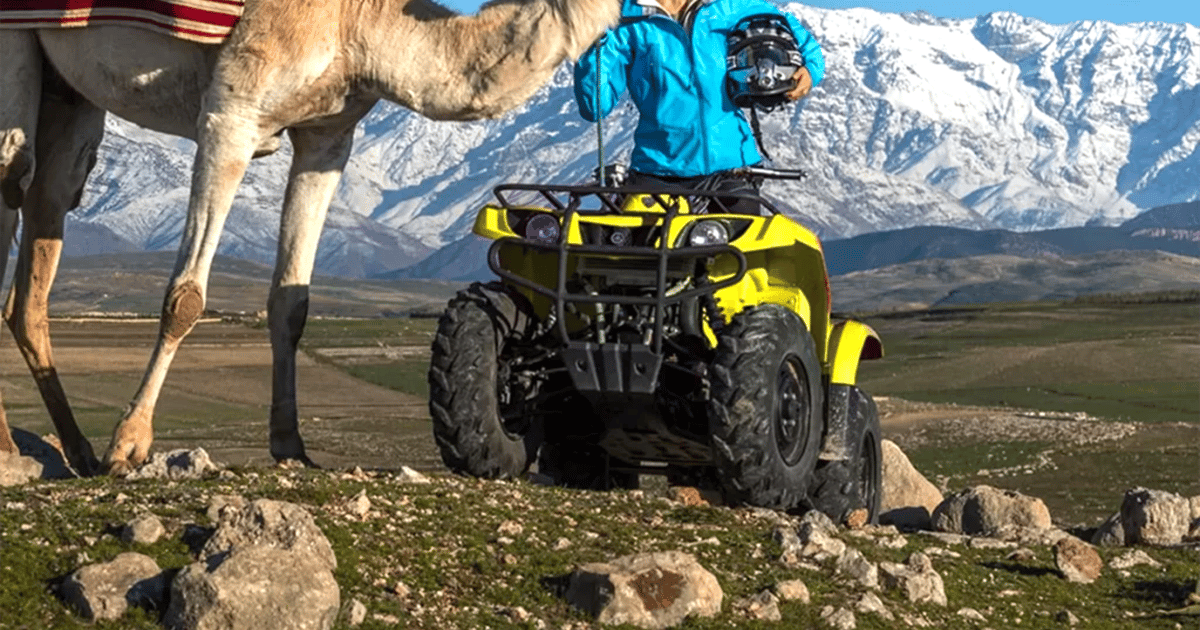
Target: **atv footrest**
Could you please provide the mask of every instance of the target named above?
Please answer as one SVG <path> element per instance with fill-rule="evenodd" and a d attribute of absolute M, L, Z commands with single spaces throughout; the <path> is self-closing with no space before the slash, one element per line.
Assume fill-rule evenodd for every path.
<path fill-rule="evenodd" d="M 650 346 L 637 344 L 577 342 L 570 342 L 560 353 L 567 366 L 577 390 L 581 392 L 600 392 L 650 394 L 655 391 L 663 356 L 654 352 Z"/>

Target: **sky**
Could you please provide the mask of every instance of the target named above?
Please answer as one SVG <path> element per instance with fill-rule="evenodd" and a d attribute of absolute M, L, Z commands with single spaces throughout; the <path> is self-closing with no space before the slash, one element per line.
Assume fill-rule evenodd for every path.
<path fill-rule="evenodd" d="M 995 11 L 1009 11 L 1055 24 L 1061 24 L 1084 20 L 1096 20 L 1123 23 L 1146 21 L 1185 23 L 1200 27 L 1200 1 L 1193 0 L 969 0 L 956 2 L 948 0 L 808 0 L 807 5 L 829 8 L 867 7 L 884 12 L 907 12 L 923 10 L 935 16 L 949 18 L 970 18 Z M 482 2 L 478 0 L 438 0 L 444 4 L 462 13 L 474 13 Z"/>

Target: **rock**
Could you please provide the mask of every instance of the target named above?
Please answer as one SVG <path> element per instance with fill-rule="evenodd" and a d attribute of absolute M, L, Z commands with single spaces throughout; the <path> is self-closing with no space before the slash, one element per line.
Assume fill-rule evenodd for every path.
<path fill-rule="evenodd" d="M 1111 568 L 1120 570 L 1142 565 L 1147 565 L 1153 567 L 1161 567 L 1161 563 L 1151 557 L 1140 549 L 1128 551 L 1109 562 Z"/>
<path fill-rule="evenodd" d="M 885 605 L 879 597 L 874 593 L 865 593 L 858 601 L 856 605 L 856 611 L 863 613 L 869 613 L 877 615 L 889 621 L 894 620 L 894 615 Z"/>
<path fill-rule="evenodd" d="M 872 589 L 879 587 L 878 567 L 866 559 L 861 552 L 855 549 L 849 549 L 840 556 L 837 562 L 836 569 L 838 573 L 849 576 L 865 588 Z"/>
<path fill-rule="evenodd" d="M 574 572 L 565 595 L 568 603 L 594 616 L 599 623 L 608 625 L 629 624 L 643 628 L 658 629 L 674 626 L 690 616 L 712 617 L 720 613 L 724 594 L 715 576 L 704 568 L 690 554 L 674 551 L 632 555 L 606 562 L 583 565 Z"/>
<path fill-rule="evenodd" d="M 997 539 L 988 537 L 973 537 L 969 539 L 967 546 L 973 549 L 996 550 L 1007 550 L 1017 548 L 1017 543 Z"/>
<path fill-rule="evenodd" d="M 846 551 L 846 544 L 836 537 L 837 527 L 827 516 L 815 509 L 805 514 L 797 530 L 797 534 L 801 547 L 799 552 L 802 557 L 807 557 L 819 561 L 840 557 Z"/>
<path fill-rule="evenodd" d="M 853 630 L 857 627 L 854 613 L 844 608 L 835 608 L 832 606 L 825 606 L 820 612 L 820 617 L 827 626 L 839 630 Z"/>
<path fill-rule="evenodd" d="M 6 451 L 0 451 L 0 487 L 16 486 L 42 477 L 44 469 L 43 465 L 33 458 L 18 454 L 13 454 Z"/>
<path fill-rule="evenodd" d="M 984 485 L 963 490 L 947 498 L 935 509 L 932 519 L 933 527 L 940 531 L 980 536 L 993 536 L 1007 527 L 1046 529 L 1053 527 L 1049 512 L 1042 500 L 1013 491 L 1001 490 Z"/>
<path fill-rule="evenodd" d="M 171 479 L 175 480 L 203 478 L 206 474 L 219 472 L 220 467 L 214 463 L 204 449 L 199 447 L 193 450 L 179 449 L 164 453 L 155 453 L 140 467 L 129 474 L 127 478 L 131 480 L 144 479 Z"/>
<path fill-rule="evenodd" d="M 67 461 L 58 438 L 56 434 L 49 434 L 42 436 L 20 429 L 12 429 L 11 436 L 21 456 L 32 458 L 43 467 L 39 476 L 43 479 L 66 479 L 80 477 Z M 5 485 L 0 481 L 0 486 Z M 4 473 L 0 472 L 0 478 Z"/>
<path fill-rule="evenodd" d="M 171 630 L 236 630 L 247 628 L 258 630 L 329 630 L 335 623 L 340 604 L 339 588 L 325 560 L 316 555 L 259 544 L 238 545 L 227 553 L 212 556 L 205 562 L 194 563 L 181 570 L 172 583 L 171 600 L 163 624 Z"/>
<path fill-rule="evenodd" d="M 930 529 L 932 513 L 943 500 L 942 492 L 915 469 L 908 458 L 894 442 L 885 439 L 881 441 L 882 494 L 881 498 L 880 523 L 891 524 L 903 529 Z"/>
<path fill-rule="evenodd" d="M 313 556 L 319 560 L 322 566 L 331 571 L 336 568 L 337 562 L 328 540 L 317 526 L 312 517 L 302 506 L 286 502 L 259 499 L 238 510 L 226 510 L 222 512 L 215 532 L 205 545 L 199 556 L 203 559 L 242 546 L 263 545 Z"/>
<path fill-rule="evenodd" d="M 972 608 L 961 608 L 955 613 L 959 616 L 972 621 L 985 622 L 986 618 L 978 611 Z"/>
<path fill-rule="evenodd" d="M 775 587 L 775 592 L 782 601 L 798 601 L 805 604 L 809 604 L 811 600 L 810 593 L 805 583 L 801 580 L 797 579 L 793 579 L 778 583 Z"/>
<path fill-rule="evenodd" d="M 869 516 L 869 511 L 863 507 L 852 511 L 845 517 L 845 525 L 851 530 L 860 530 L 868 524 Z"/>
<path fill-rule="evenodd" d="M 1090 542 L 1094 545 L 1104 547 L 1125 546 L 1125 535 L 1122 523 L 1121 513 L 1118 512 L 1111 516 L 1099 526 L 1093 535 Z"/>
<path fill-rule="evenodd" d="M 780 545 L 781 551 L 779 561 L 786 566 L 795 566 L 801 562 L 802 558 L 801 552 L 803 547 L 794 528 L 787 525 L 782 525 L 775 528 L 773 532 L 773 539 Z"/>
<path fill-rule="evenodd" d="M 397 477 L 397 481 L 403 483 L 424 484 L 431 483 L 431 480 L 426 476 L 417 471 L 406 466 L 402 466 L 401 470 Z"/>
<path fill-rule="evenodd" d="M 733 611 L 749 619 L 764 621 L 782 621 L 782 615 L 778 606 L 779 600 L 772 591 L 766 590 L 752 596 L 736 601 L 732 606 Z"/>
<path fill-rule="evenodd" d="M 1080 619 L 1069 610 L 1060 610 L 1055 616 L 1056 621 L 1070 627 L 1074 627 L 1080 623 Z"/>
<path fill-rule="evenodd" d="M 1189 500 L 1173 493 L 1143 488 L 1136 488 L 1126 492 L 1120 511 L 1126 544 L 1171 545 L 1180 543 L 1189 532 L 1191 521 L 1191 508 Z"/>
<path fill-rule="evenodd" d="M 933 567 L 928 557 L 924 553 L 916 552 L 909 557 L 905 565 L 886 562 L 880 563 L 879 570 L 883 584 L 889 589 L 900 590 L 911 603 L 930 602 L 945 606 L 948 602 L 945 594 L 943 580 Z"/>
<path fill-rule="evenodd" d="M 1017 562 L 1034 562 L 1037 558 L 1035 552 L 1027 548 L 1018 548 L 1006 556 L 1006 560 Z"/>
<path fill-rule="evenodd" d="M 165 534 L 165 529 L 160 519 L 152 513 L 143 513 L 136 517 L 129 523 L 124 526 L 121 533 L 121 539 L 126 543 L 150 545 L 158 541 Z"/>
<path fill-rule="evenodd" d="M 367 609 L 365 605 L 357 599 L 351 601 L 350 606 L 347 612 L 347 623 L 352 627 L 357 627 L 365 621 L 367 613 Z"/>
<path fill-rule="evenodd" d="M 1061 539 L 1071 535 L 1066 532 L 1055 527 L 1043 528 L 1008 525 L 1000 528 L 994 533 L 993 537 L 1002 541 L 1034 546 L 1041 546 L 1050 547 Z"/>
<path fill-rule="evenodd" d="M 669 490 L 671 500 L 684 506 L 699 507 L 705 507 L 712 504 L 708 501 L 698 488 L 690 486 L 671 486 Z"/>
<path fill-rule="evenodd" d="M 360 520 L 365 520 L 371 509 L 372 503 L 369 497 L 364 489 L 346 503 L 346 511 Z"/>
<path fill-rule="evenodd" d="M 838 525 L 832 521 L 832 519 L 822 512 L 818 510 L 810 510 L 802 516 L 798 525 L 797 530 L 803 538 L 806 532 L 812 532 L 817 531 L 832 536 L 837 534 L 838 530 Z"/>
<path fill-rule="evenodd" d="M 60 597 L 88 621 L 119 619 L 131 606 L 152 610 L 161 610 L 165 602 L 167 589 L 166 576 L 152 558 L 139 553 L 128 552 L 120 554 L 108 562 L 82 567 L 68 576 L 60 587 Z"/>
<path fill-rule="evenodd" d="M 206 511 L 206 515 L 210 521 L 215 523 L 219 521 L 223 510 L 227 509 L 238 510 L 246 506 L 247 503 L 244 497 L 237 495 L 215 495 L 210 498 Z"/>
<path fill-rule="evenodd" d="M 501 523 L 498 527 L 497 531 L 500 536 L 517 536 L 522 534 L 524 530 L 522 524 L 516 521 L 508 520 Z"/>
<path fill-rule="evenodd" d="M 1056 567 L 1068 581 L 1079 583 L 1089 583 L 1095 580 L 1100 574 L 1103 567 L 1103 562 L 1096 550 L 1089 544 L 1079 539 L 1072 537 L 1061 539 L 1054 547 L 1054 558 Z"/>

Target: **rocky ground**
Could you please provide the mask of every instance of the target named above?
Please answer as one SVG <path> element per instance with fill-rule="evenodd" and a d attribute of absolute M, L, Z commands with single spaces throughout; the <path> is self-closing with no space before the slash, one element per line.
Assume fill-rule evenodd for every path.
<path fill-rule="evenodd" d="M 1065 531 L 1038 498 L 984 487 L 949 495 L 934 509 L 930 528 L 835 525 L 818 516 L 709 505 L 698 493 L 656 484 L 635 491 L 587 492 L 540 486 L 530 481 L 483 481 L 406 469 L 383 471 L 227 467 L 214 463 L 202 450 L 159 456 L 134 479 L 34 481 L 0 491 L 0 546 L 5 550 L 0 582 L 1 628 L 67 628 L 93 618 L 101 628 L 563 628 L 573 630 L 625 623 L 623 627 L 778 628 L 1182 628 L 1195 626 L 1196 547 L 1190 542 L 1200 502 L 1159 492 L 1112 497 L 1127 529 L 1098 547 L 1088 543 L 1094 532 Z M 274 605 L 289 611 L 264 621 L 260 612 Z M 303 592 L 306 606 L 285 605 Z"/>

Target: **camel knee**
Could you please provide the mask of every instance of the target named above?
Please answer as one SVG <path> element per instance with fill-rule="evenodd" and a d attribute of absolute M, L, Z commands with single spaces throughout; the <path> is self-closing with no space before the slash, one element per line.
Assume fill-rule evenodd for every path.
<path fill-rule="evenodd" d="M 162 333 L 169 341 L 174 342 L 178 341 L 188 334 L 202 315 L 204 308 L 204 297 L 200 286 L 195 281 L 187 281 L 171 289 L 165 298 L 161 321 L 161 327 Z"/>
<path fill-rule="evenodd" d="M 25 192 L 31 184 L 34 172 L 35 163 L 34 150 L 21 129 L 14 129 L 0 135 L 0 197 L 9 208 L 19 208 L 23 205 Z"/>

